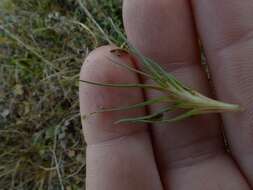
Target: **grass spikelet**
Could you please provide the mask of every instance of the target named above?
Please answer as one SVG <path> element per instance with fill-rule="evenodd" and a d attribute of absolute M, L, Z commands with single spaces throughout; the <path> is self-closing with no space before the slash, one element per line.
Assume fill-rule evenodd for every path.
<path fill-rule="evenodd" d="M 80 81 L 89 84 L 107 87 L 128 88 L 142 88 L 146 90 L 156 90 L 162 92 L 163 96 L 159 97 L 154 100 L 148 100 L 142 103 L 121 108 L 110 108 L 99 110 L 96 113 L 115 111 L 120 111 L 125 110 L 132 109 L 144 106 L 148 106 L 151 104 L 165 104 L 165 108 L 156 113 L 149 115 L 141 117 L 133 118 L 124 118 L 118 121 L 115 121 L 116 124 L 124 122 L 147 123 L 167 123 L 180 121 L 193 116 L 204 114 L 242 111 L 243 110 L 239 105 L 231 104 L 212 99 L 205 96 L 185 85 L 180 81 L 178 80 L 172 75 L 163 69 L 160 65 L 149 58 L 144 56 L 141 52 L 129 43 L 126 38 L 115 25 L 111 22 L 115 29 L 119 35 L 125 42 L 128 46 L 127 49 L 117 48 L 110 52 L 117 55 L 122 54 L 129 54 L 129 56 L 136 56 L 140 61 L 145 71 L 138 70 L 129 66 L 123 65 L 111 60 L 112 62 L 121 66 L 144 77 L 147 77 L 152 80 L 154 85 L 140 84 L 110 84 L 87 81 Z M 180 112 L 180 114 L 172 118 L 166 118 L 166 114 L 168 111 L 172 112 Z"/>

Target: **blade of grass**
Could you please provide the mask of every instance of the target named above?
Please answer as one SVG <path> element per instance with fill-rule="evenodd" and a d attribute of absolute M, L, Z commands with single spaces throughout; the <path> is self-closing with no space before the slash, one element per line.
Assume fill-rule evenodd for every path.
<path fill-rule="evenodd" d="M 74 20 L 69 22 L 73 22 L 71 23 L 76 24 L 80 26 L 90 34 L 91 34 L 92 38 L 94 39 L 94 43 L 95 45 L 93 46 L 97 47 L 98 43 L 96 36 L 89 27 L 82 23 L 78 21 Z"/>
<path fill-rule="evenodd" d="M 161 97 L 145 101 L 144 102 L 132 105 L 123 107 L 115 108 L 106 109 L 102 109 L 98 111 L 94 112 L 89 115 L 91 115 L 99 113 L 109 112 L 118 111 L 124 111 L 132 109 L 139 108 L 154 104 L 158 103 L 169 102 L 168 97 L 164 96 L 162 97 Z"/>
<path fill-rule="evenodd" d="M 153 77 L 150 75 L 142 71 L 136 69 L 127 65 L 128 64 L 123 64 L 118 62 L 114 60 L 108 56 L 107 57 L 111 62 L 121 66 L 129 70 L 142 75 L 144 76 L 152 79 Z"/>
<path fill-rule="evenodd" d="M 9 37 L 16 41 L 19 45 L 23 47 L 29 51 L 37 57 L 46 64 L 50 66 L 52 68 L 57 71 L 59 71 L 59 69 L 54 66 L 51 62 L 42 56 L 32 47 L 26 44 L 18 37 L 12 33 L 7 29 L 1 25 L 0 24 L 0 29 L 4 31 Z"/>
<path fill-rule="evenodd" d="M 97 22 L 92 15 L 89 10 L 85 7 L 84 3 L 80 0 L 78 0 L 78 2 L 80 6 L 88 17 L 99 30 L 101 32 L 105 39 L 109 44 L 113 44 L 113 43 L 110 39 L 109 37 Z"/>
<path fill-rule="evenodd" d="M 118 84 L 103 83 L 88 81 L 84 80 L 80 80 L 80 82 L 86 83 L 88 84 L 100 86 L 104 87 L 108 87 L 123 88 L 136 88 L 151 89 L 160 91 L 164 91 L 165 89 L 161 87 L 152 85 L 139 84 L 135 83 L 137 84 L 126 83 L 126 84 L 121 83 L 123 84 L 118 83 Z"/>
<path fill-rule="evenodd" d="M 152 114 L 145 116 L 133 118 L 128 118 L 119 120 L 114 123 L 117 124 L 118 124 L 126 122 L 131 122 L 136 123 L 141 122 L 146 120 L 157 119 L 158 117 L 162 117 L 164 113 L 169 112 L 167 111 L 171 111 L 174 109 L 170 107 L 165 107 L 167 108 L 162 109 L 159 111 L 153 114 Z"/>
<path fill-rule="evenodd" d="M 181 121 L 181 120 L 186 119 L 195 115 L 197 115 L 197 114 L 196 110 L 191 110 L 189 111 L 184 113 L 174 118 L 170 119 L 164 119 L 156 121 L 153 121 L 145 120 L 141 122 L 152 123 L 169 123 Z"/>

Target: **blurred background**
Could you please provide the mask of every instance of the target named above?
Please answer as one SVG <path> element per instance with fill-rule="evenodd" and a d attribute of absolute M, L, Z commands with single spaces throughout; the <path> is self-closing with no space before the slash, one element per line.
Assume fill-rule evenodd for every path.
<path fill-rule="evenodd" d="M 85 144 L 81 129 L 78 94 L 79 72 L 83 61 L 90 51 L 99 46 L 107 44 L 108 37 L 117 44 L 121 44 L 120 40 L 112 26 L 109 18 L 113 19 L 114 24 L 122 29 L 121 6 L 121 0 L 0 0 L 0 190 L 12 190 L 16 189 L 23 190 L 37 189 L 56 190 L 74 190 L 85 189 Z"/>

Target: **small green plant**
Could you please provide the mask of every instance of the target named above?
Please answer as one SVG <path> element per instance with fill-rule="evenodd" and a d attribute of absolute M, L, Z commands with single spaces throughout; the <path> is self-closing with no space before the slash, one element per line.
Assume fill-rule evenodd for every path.
<path fill-rule="evenodd" d="M 233 112 L 242 111 L 243 109 L 238 105 L 226 103 L 209 98 L 192 89 L 188 87 L 178 80 L 172 75 L 164 70 L 161 66 L 149 58 L 141 54 L 139 50 L 134 47 L 129 43 L 124 35 L 116 28 L 118 32 L 128 45 L 128 50 L 122 49 L 121 48 L 112 50 L 111 53 L 119 55 L 123 53 L 132 56 L 134 55 L 138 57 L 142 65 L 143 65 L 144 71 L 138 70 L 129 66 L 118 63 L 111 59 L 111 61 L 122 66 L 127 69 L 152 80 L 154 84 L 112 84 L 102 83 L 90 81 L 80 81 L 89 84 L 108 87 L 125 88 L 142 88 L 150 90 L 154 90 L 162 92 L 164 94 L 162 96 L 155 99 L 148 100 L 135 105 L 131 105 L 126 107 L 102 109 L 88 115 L 89 116 L 98 113 L 104 112 L 119 111 L 133 109 L 147 106 L 155 104 L 164 104 L 164 108 L 155 113 L 148 115 L 140 117 L 132 118 L 124 118 L 120 120 L 115 122 L 116 124 L 124 122 L 131 122 L 154 123 L 166 123 L 179 121 L 193 116 L 204 114 L 212 113 Z M 176 111 L 180 111 L 180 114 L 172 118 L 166 118 L 165 113 L 170 112 L 174 112 Z"/>

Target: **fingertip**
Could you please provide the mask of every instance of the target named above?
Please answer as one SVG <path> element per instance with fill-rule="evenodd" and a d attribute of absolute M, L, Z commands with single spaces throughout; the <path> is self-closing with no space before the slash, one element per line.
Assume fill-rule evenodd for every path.
<path fill-rule="evenodd" d="M 115 122 L 123 118 L 141 116 L 145 114 L 145 109 L 136 109 L 128 111 L 122 111 L 98 113 L 97 114 L 89 115 L 89 113 L 95 112 L 102 108 L 115 108 L 139 103 L 143 101 L 142 91 L 139 89 L 134 89 L 116 88 L 96 86 L 87 84 L 80 82 L 79 96 L 80 98 L 80 109 L 82 118 L 82 122 L 87 143 L 97 143 L 105 141 L 138 132 L 145 129 L 145 125 L 123 124 L 114 125 Z M 125 55 L 121 57 L 111 53 L 111 51 L 117 46 L 103 46 L 91 52 L 86 59 L 82 67 L 80 75 L 80 80 L 90 81 L 102 83 L 109 83 L 113 84 L 122 83 L 139 83 L 138 76 L 134 73 L 127 70 L 119 65 L 112 63 L 112 59 L 119 63 L 132 65 L 130 57 Z"/>

